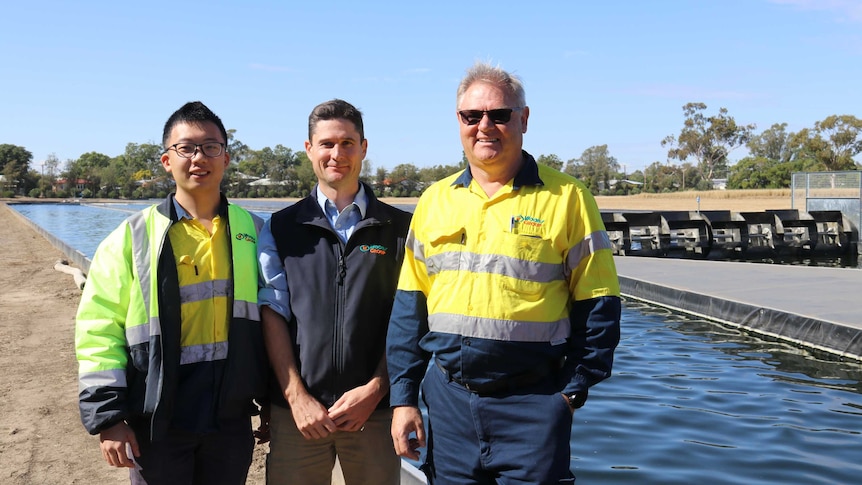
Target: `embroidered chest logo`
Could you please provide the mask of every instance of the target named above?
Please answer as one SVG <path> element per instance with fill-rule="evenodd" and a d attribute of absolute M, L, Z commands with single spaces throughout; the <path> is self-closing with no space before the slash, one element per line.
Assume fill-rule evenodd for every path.
<path fill-rule="evenodd" d="M 510 232 L 514 234 L 521 234 L 531 236 L 542 236 L 545 220 L 536 217 L 524 215 L 516 215 L 511 218 Z"/>
<path fill-rule="evenodd" d="M 239 233 L 234 237 L 238 240 L 242 240 L 253 243 L 256 243 L 256 240 L 254 236 L 247 234 L 243 233 Z"/>
<path fill-rule="evenodd" d="M 522 215 L 518 215 L 513 217 L 513 222 L 518 225 L 522 227 L 530 227 L 540 229 L 543 225 L 545 221 L 541 219 L 535 217 Z"/>
<path fill-rule="evenodd" d="M 387 253 L 387 247 L 380 245 L 368 245 L 364 244 L 359 246 L 359 250 L 362 252 L 369 252 L 373 254 L 384 255 Z"/>

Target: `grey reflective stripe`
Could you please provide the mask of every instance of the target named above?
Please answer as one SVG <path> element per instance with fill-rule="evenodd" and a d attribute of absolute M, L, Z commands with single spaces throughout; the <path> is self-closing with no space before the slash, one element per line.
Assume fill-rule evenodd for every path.
<path fill-rule="evenodd" d="M 232 282 L 229 280 L 211 280 L 180 287 L 180 300 L 182 304 L 202 301 L 217 297 L 231 297 L 233 292 Z"/>
<path fill-rule="evenodd" d="M 143 297 L 144 309 L 150 317 L 150 303 L 152 296 L 150 292 L 151 266 L 151 257 L 149 243 L 149 239 L 144 211 L 140 211 L 127 218 L 130 226 L 132 241 L 133 260 L 135 264 Z"/>
<path fill-rule="evenodd" d="M 126 339 L 129 346 L 141 344 L 148 342 L 152 331 L 160 332 L 160 326 L 158 317 L 152 317 L 150 313 L 150 304 L 152 296 L 150 291 L 151 271 L 150 265 L 151 257 L 149 239 L 146 223 L 145 211 L 139 211 L 128 218 L 132 239 L 132 247 L 133 257 L 141 289 L 144 308 L 148 317 L 148 322 L 145 324 L 126 327 Z"/>
<path fill-rule="evenodd" d="M 108 370 L 83 373 L 79 375 L 79 393 L 87 388 L 96 387 L 127 387 L 126 374 L 124 369 L 117 369 L 113 370 Z"/>
<path fill-rule="evenodd" d="M 260 311 L 256 302 L 251 302 L 239 300 L 235 300 L 233 307 L 233 318 L 240 318 L 255 321 L 260 321 Z"/>
<path fill-rule="evenodd" d="M 564 280 L 563 266 L 558 263 L 545 263 L 525 260 L 498 254 L 478 254 L 470 252 L 446 252 L 428 258 L 427 265 L 429 275 L 448 270 L 455 271 L 466 271 L 474 273 L 489 273 L 526 281 L 540 283 L 546 283 Z"/>
<path fill-rule="evenodd" d="M 581 261 L 597 251 L 603 249 L 612 249 L 612 245 L 606 231 L 596 231 L 588 235 L 580 242 L 569 250 L 566 259 L 566 265 L 567 275 L 577 267 Z"/>
<path fill-rule="evenodd" d="M 127 345 L 132 346 L 142 344 L 149 342 L 152 330 L 154 329 L 158 332 L 161 327 L 157 318 L 151 318 L 149 324 L 139 325 L 128 327 L 125 329 Z"/>
<path fill-rule="evenodd" d="M 549 342 L 569 338 L 571 327 L 567 317 L 553 322 L 537 322 L 505 320 L 445 313 L 436 313 L 428 316 L 429 331 L 447 333 L 469 337 L 518 342 Z"/>
<path fill-rule="evenodd" d="M 424 248 L 423 244 L 416 238 L 415 239 L 415 234 L 412 229 L 408 231 L 407 237 L 405 242 L 405 246 L 413 251 L 414 255 L 414 260 L 425 263 Z"/>
<path fill-rule="evenodd" d="M 181 347 L 180 365 L 204 362 L 208 362 L 226 359 L 228 354 L 228 342 L 223 342 L 211 343 Z"/>

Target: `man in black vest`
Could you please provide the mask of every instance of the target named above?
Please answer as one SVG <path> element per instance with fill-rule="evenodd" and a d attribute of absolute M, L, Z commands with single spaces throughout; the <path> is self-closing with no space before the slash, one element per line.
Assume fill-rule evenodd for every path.
<path fill-rule="evenodd" d="M 259 296 L 266 345 L 277 385 L 270 417 L 271 440 L 267 466 L 267 484 L 329 484 L 336 455 L 339 459 L 347 484 L 399 484 L 400 462 L 394 451 L 390 435 L 391 413 L 388 400 L 388 378 L 384 351 L 388 321 L 403 255 L 410 214 L 378 201 L 371 188 L 358 180 L 367 148 L 361 112 L 346 101 L 335 99 L 316 106 L 309 116 L 309 132 L 305 148 L 319 182 L 310 196 L 274 214 L 261 233 L 259 251 L 262 285 Z"/>

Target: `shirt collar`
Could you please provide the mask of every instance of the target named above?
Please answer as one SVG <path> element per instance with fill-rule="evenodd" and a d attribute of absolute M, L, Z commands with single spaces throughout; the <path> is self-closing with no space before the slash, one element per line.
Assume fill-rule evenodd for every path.
<path fill-rule="evenodd" d="M 361 219 L 364 219 L 367 211 L 368 202 L 368 198 L 364 188 L 364 184 L 359 183 L 359 189 L 354 198 L 353 203 L 359 211 Z M 316 197 L 318 204 L 323 212 L 326 213 L 326 208 L 327 202 L 331 204 L 334 209 L 335 205 L 324 195 L 320 188 L 319 183 L 316 187 Z"/>
<path fill-rule="evenodd" d="M 538 170 L 538 166 L 532 155 L 522 150 L 523 163 L 521 167 L 514 177 L 513 182 L 513 190 L 517 190 L 523 186 L 543 186 L 544 184 L 539 175 Z M 469 164 L 462 174 L 453 182 L 452 186 L 457 186 L 468 187 L 473 179 Z"/>
<path fill-rule="evenodd" d="M 173 204 L 177 217 L 177 221 L 181 221 L 183 219 L 193 220 L 194 219 L 178 202 L 174 196 L 172 199 Z"/>
<path fill-rule="evenodd" d="M 177 221 L 183 220 L 183 218 L 191 220 L 195 219 L 180 205 L 174 194 L 170 196 L 177 217 Z M 221 216 L 226 214 L 227 201 L 222 195 L 220 202 L 218 211 L 217 216 Z"/>

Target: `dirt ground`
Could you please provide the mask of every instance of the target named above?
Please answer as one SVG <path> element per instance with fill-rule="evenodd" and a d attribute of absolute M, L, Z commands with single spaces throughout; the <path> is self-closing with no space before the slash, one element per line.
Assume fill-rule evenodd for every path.
<path fill-rule="evenodd" d="M 737 190 L 689 191 L 661 194 L 642 194 L 630 196 L 595 196 L 599 209 L 612 211 L 645 210 L 661 211 L 670 210 L 726 210 L 739 212 L 790 209 L 792 204 L 791 197 L 789 189 L 767 189 L 763 190 Z M 418 199 L 414 198 L 381 198 L 382 201 L 392 204 L 403 205 L 415 204 Z"/>
<path fill-rule="evenodd" d="M 54 265 L 64 255 L 19 219 L 5 204 L 0 203 L 0 296 L 0 483 L 8 485 L 119 484 L 128 483 L 128 470 L 108 467 L 100 455 L 98 438 L 89 435 L 81 425 L 77 405 L 77 365 L 74 354 L 74 317 L 80 294 L 72 276 L 54 269 Z M 248 484 L 264 484 L 265 446 L 257 446 Z"/>
<path fill-rule="evenodd" d="M 77 406 L 77 366 L 73 350 L 74 316 L 80 293 L 71 276 L 53 269 L 54 264 L 64 256 L 23 222 L 4 204 L 0 203 L 0 300 L 0 483 L 12 485 L 113 484 L 128 483 L 127 470 L 109 468 L 100 455 L 97 438 L 87 434 L 80 423 Z M 791 208 L 789 193 L 748 194 L 729 197 L 716 192 L 701 194 L 700 210 L 718 210 L 753 211 Z M 661 196 L 597 197 L 599 208 L 607 210 L 697 210 L 696 192 Z M 263 484 L 266 446 L 257 446 L 248 484 Z M 392 202 L 404 204 L 414 202 L 395 198 Z"/>
<path fill-rule="evenodd" d="M 792 204 L 790 189 L 777 189 L 775 190 L 750 190 L 745 191 L 721 190 L 699 192 L 689 191 L 664 194 L 641 194 L 633 196 L 596 196 L 596 202 L 601 210 L 651 210 L 655 211 L 674 210 L 681 210 L 694 211 L 699 210 L 726 210 L 740 212 L 754 212 L 768 210 L 790 209 Z"/>

